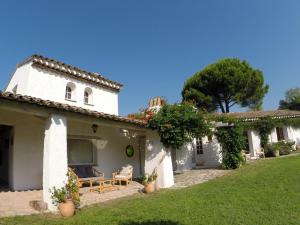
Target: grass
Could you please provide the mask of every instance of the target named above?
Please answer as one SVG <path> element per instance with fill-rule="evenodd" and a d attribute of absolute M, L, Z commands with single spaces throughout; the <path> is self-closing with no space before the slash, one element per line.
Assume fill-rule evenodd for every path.
<path fill-rule="evenodd" d="M 46 215 L 40 215 L 0 219 L 0 224 L 10 225 L 13 224 L 29 224 L 33 225 L 50 224 L 56 224 L 68 225 L 72 224 L 131 225 L 149 225 L 160 224 L 164 225 L 207 224 L 273 224 L 300 224 L 300 156 L 286 157 L 260 161 L 252 163 L 232 172 L 225 176 L 203 184 L 179 190 L 166 190 L 145 196 L 138 195 L 130 198 L 118 200 L 108 204 L 95 206 L 79 211 L 72 219 L 63 219 L 58 217 Z"/>

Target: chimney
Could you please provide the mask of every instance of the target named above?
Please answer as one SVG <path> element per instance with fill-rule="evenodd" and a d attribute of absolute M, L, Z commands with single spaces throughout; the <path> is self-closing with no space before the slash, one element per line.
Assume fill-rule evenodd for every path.
<path fill-rule="evenodd" d="M 154 112 L 158 112 L 160 109 L 165 103 L 165 99 L 161 97 L 153 97 L 155 98 L 151 98 L 149 102 L 148 109 L 149 110 Z"/>

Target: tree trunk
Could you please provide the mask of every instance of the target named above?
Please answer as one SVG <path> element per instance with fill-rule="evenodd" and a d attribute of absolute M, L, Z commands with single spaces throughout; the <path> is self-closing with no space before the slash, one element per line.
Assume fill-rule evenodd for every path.
<path fill-rule="evenodd" d="M 226 113 L 229 113 L 229 104 L 226 100 L 225 105 L 226 109 Z"/>
<path fill-rule="evenodd" d="M 225 110 L 221 100 L 218 99 L 218 101 L 220 108 L 223 114 L 224 112 L 225 114 Z"/>

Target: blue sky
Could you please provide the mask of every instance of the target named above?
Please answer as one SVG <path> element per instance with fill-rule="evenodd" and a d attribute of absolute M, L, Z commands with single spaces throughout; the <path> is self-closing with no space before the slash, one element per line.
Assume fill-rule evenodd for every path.
<path fill-rule="evenodd" d="M 135 112 L 146 105 L 149 99 L 154 96 L 164 96 L 171 102 L 181 101 L 181 91 L 184 81 L 190 76 L 207 65 L 219 59 L 226 57 L 237 57 L 247 60 L 250 64 L 264 72 L 266 83 L 270 84 L 270 90 L 264 101 L 264 110 L 276 109 L 286 90 L 292 87 L 300 86 L 300 1 L 296 0 L 205 0 L 200 1 L 185 0 L 149 0 L 71 1 L 64 0 L 34 1 L 30 0 L 24 1 L 10 0 L 0 2 L 0 89 L 4 88 L 17 63 L 34 53 L 54 58 L 90 71 L 97 72 L 110 79 L 123 83 L 125 88 L 120 92 L 119 105 L 120 115 L 125 115 L 131 112 Z"/>

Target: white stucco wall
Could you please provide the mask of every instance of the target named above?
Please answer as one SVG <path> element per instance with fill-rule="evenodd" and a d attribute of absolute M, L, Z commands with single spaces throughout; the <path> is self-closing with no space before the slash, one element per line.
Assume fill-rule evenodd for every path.
<path fill-rule="evenodd" d="M 209 167 L 216 167 L 220 166 L 222 162 L 222 158 L 221 147 L 217 140 L 215 136 L 213 136 L 211 142 L 209 142 L 207 137 L 204 137 L 203 140 L 203 146 L 204 166 Z"/>
<path fill-rule="evenodd" d="M 257 153 L 261 151 L 260 140 L 259 132 L 254 130 L 249 130 L 247 131 L 248 135 L 249 148 L 251 157 L 256 157 Z"/>
<path fill-rule="evenodd" d="M 92 84 L 92 83 L 77 79 L 70 76 L 58 74 L 50 71 L 33 67 L 29 64 L 25 64 L 17 69 L 6 90 L 12 92 L 13 87 L 18 83 L 18 94 L 27 95 L 44 99 L 76 106 L 88 109 L 106 113 L 111 114 L 118 115 L 118 92 Z M 65 94 L 66 86 L 69 82 L 74 83 L 76 87 L 73 94 L 73 101 L 65 100 Z M 84 104 L 84 92 L 85 88 L 91 88 L 93 93 L 92 96 L 92 105 Z"/>
<path fill-rule="evenodd" d="M 293 127 L 294 137 L 294 141 L 295 141 L 297 146 L 300 146 L 300 127 Z"/>
<path fill-rule="evenodd" d="M 29 64 L 26 64 L 21 67 L 16 69 L 12 75 L 11 74 L 11 78 L 5 90 L 5 91 L 12 92 L 13 92 L 13 90 L 17 85 L 17 94 L 21 94 L 26 93 L 26 91 L 28 88 L 29 75 L 31 67 Z"/>
<path fill-rule="evenodd" d="M 43 146 L 44 134 L 45 122 L 42 118 L 35 117 L 1 109 L 0 112 L 0 124 L 14 126 L 14 138 L 12 151 L 10 155 L 12 157 L 9 161 L 9 177 L 10 189 L 15 190 L 42 189 L 43 169 Z"/>
<path fill-rule="evenodd" d="M 299 145 L 300 143 L 300 129 L 299 127 L 285 126 L 283 128 L 284 139 L 287 141 L 295 141 L 296 145 Z"/>
<path fill-rule="evenodd" d="M 69 121 L 68 126 L 68 135 L 75 136 L 82 136 L 82 138 L 90 138 L 101 139 L 95 142 L 97 146 L 97 165 L 107 178 L 112 177 L 112 172 L 115 172 L 123 166 L 129 164 L 133 166 L 133 177 L 139 177 L 143 174 L 140 169 L 141 165 L 140 164 L 139 139 L 138 138 L 128 138 L 121 134 L 119 128 L 115 127 L 103 126 L 99 125 L 98 129 L 96 134 L 94 134 L 91 127 L 93 123 L 87 123 L 76 121 Z M 127 157 L 125 151 L 126 145 L 131 145 L 135 148 L 135 152 L 133 157 Z"/>
<path fill-rule="evenodd" d="M 176 165 L 177 163 L 176 169 L 177 171 L 181 171 L 190 170 L 194 167 L 195 167 L 195 162 L 193 162 L 194 153 L 193 144 L 191 143 L 187 143 L 189 144 L 185 144 L 182 148 L 176 150 Z"/>
<path fill-rule="evenodd" d="M 171 151 L 170 151 L 166 149 L 165 148 L 160 141 L 159 134 L 155 131 L 147 131 L 146 137 L 145 158 L 145 173 L 151 174 L 156 170 L 158 174 L 158 180 L 157 178 L 158 185 L 162 188 L 166 188 L 170 187 L 174 185 L 173 168 L 172 166 Z"/>

